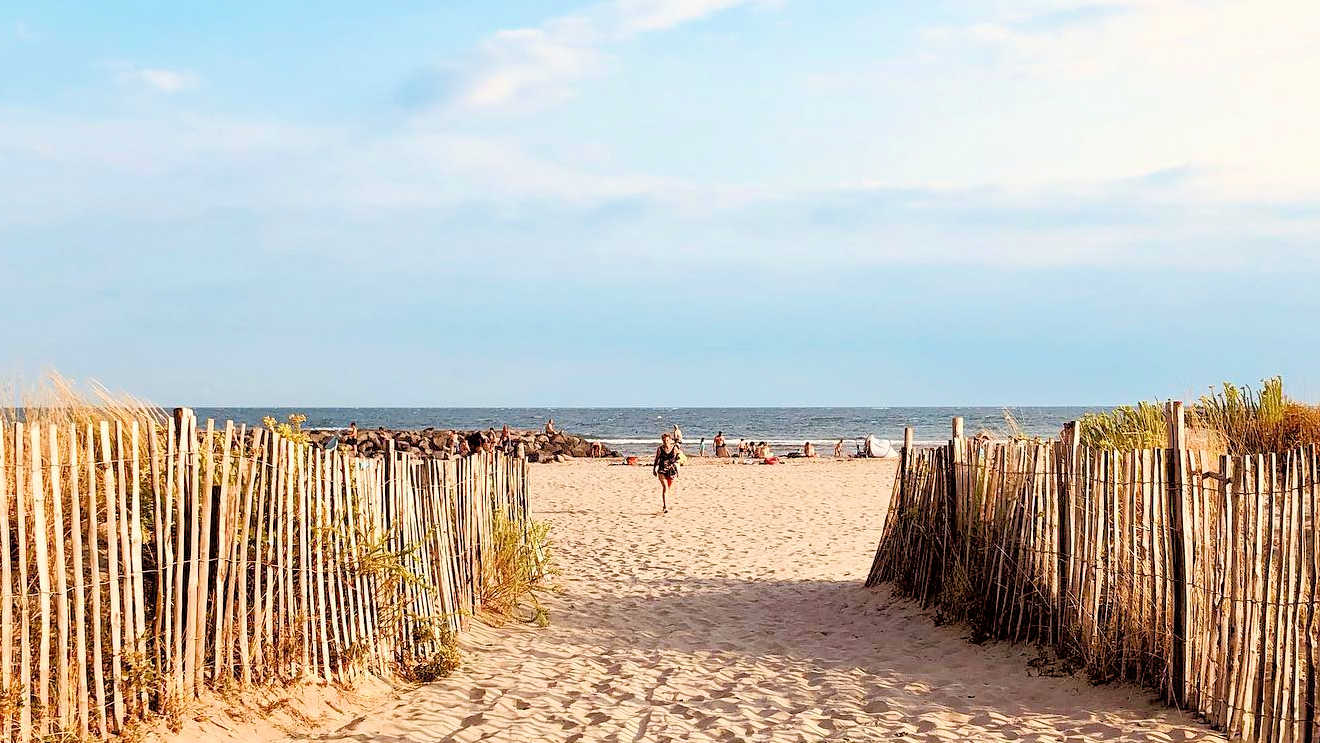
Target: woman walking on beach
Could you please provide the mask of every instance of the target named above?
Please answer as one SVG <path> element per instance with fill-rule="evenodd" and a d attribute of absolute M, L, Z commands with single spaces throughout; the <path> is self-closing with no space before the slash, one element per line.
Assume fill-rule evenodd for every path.
<path fill-rule="evenodd" d="M 653 473 L 659 480 L 661 485 L 662 513 L 668 513 L 667 496 L 674 486 L 674 482 L 678 474 L 680 450 L 670 433 L 664 433 L 662 437 L 661 444 L 656 451 L 653 463 Z"/>

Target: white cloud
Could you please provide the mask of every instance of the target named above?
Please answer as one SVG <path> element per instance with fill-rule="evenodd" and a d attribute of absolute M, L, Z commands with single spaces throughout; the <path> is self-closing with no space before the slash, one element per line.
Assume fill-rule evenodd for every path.
<path fill-rule="evenodd" d="M 535 227 L 535 245 L 586 241 L 581 249 L 624 263 L 660 243 L 700 252 L 703 260 L 795 262 L 803 258 L 836 266 L 945 263 L 1048 266 L 1085 265 L 1195 265 L 1220 270 L 1240 269 L 1264 258 L 1310 268 L 1320 257 L 1310 249 L 1320 222 L 1320 206 L 1301 204 L 1293 211 L 1263 203 L 1225 203 L 1209 207 L 1180 192 L 1181 183 L 1199 175 L 1193 170 L 1075 188 L 894 189 L 865 184 L 829 191 L 807 188 L 774 192 L 689 182 L 645 174 L 595 171 L 538 156 L 514 139 L 429 131 L 416 126 L 376 136 L 345 128 L 290 125 L 270 120 L 219 119 L 180 114 L 96 121 L 0 110 L 0 190 L 15 195 L 0 207 L 0 226 L 98 222 L 179 224 L 218 213 L 240 213 L 296 231 L 316 229 L 317 213 L 403 228 L 442 215 L 477 214 L 467 225 L 499 232 L 505 219 Z M 536 258 L 524 225 L 506 247 L 511 257 Z M 590 220 L 620 205 L 624 216 L 609 219 L 609 231 L 598 235 Z"/>
<path fill-rule="evenodd" d="M 343 127 L 287 124 L 279 121 L 202 116 L 180 112 L 159 112 L 154 116 L 89 119 L 0 109 L 0 182 L 0 189 L 15 196 L 0 206 L 0 221 L 45 222 L 96 214 L 168 216 L 193 215 L 217 208 L 266 210 L 331 208 L 371 214 L 393 210 L 448 208 L 466 204 L 515 205 L 534 201 L 586 209 L 610 200 L 638 198 L 707 204 L 721 197 L 720 187 L 697 190 L 680 181 L 645 175 L 595 171 L 535 154 L 514 139 L 460 134 L 412 126 L 377 135 Z"/>
<path fill-rule="evenodd" d="M 158 68 L 145 68 L 139 71 L 140 78 L 151 87 L 166 93 L 174 93 L 194 88 L 198 85 L 198 78 L 190 72 Z"/>
<path fill-rule="evenodd" d="M 731 8 L 749 4 L 749 0 L 618 0 L 607 7 L 614 18 L 615 33 L 623 36 L 644 32 L 664 30 Z"/>
<path fill-rule="evenodd" d="M 117 77 L 122 83 L 144 87 L 168 95 L 175 94 L 196 88 L 200 82 L 198 76 L 190 71 L 155 67 L 143 67 L 118 63 L 110 65 L 117 70 Z"/>
<path fill-rule="evenodd" d="M 1320 198 L 1320 98 L 1308 94 L 1320 65 L 1320 5 L 1310 0 L 1137 0 L 1105 6 L 1115 12 L 1084 13 L 1080 3 L 1061 4 L 1041 17 L 1022 12 L 1022 6 L 1001 7 L 1001 13 L 955 28 L 927 31 L 928 76 L 936 79 L 947 97 L 981 102 L 962 107 L 975 124 L 980 148 L 961 164 L 962 173 L 979 173 L 985 183 L 1027 185 L 1061 181 L 1101 180 L 1185 165 L 1193 166 L 1197 175 L 1184 184 L 1189 194 L 1211 199 Z"/>
<path fill-rule="evenodd" d="M 920 246 L 937 246 L 947 257 L 969 252 L 986 261 L 1079 265 L 1144 259 L 1196 263 L 1200 251 L 1225 267 L 1270 254 L 1294 259 L 1320 228 L 1320 173 L 1310 132 L 1320 130 L 1320 119 L 1303 81 L 1318 55 L 1302 42 L 1316 13 L 1296 13 L 1293 28 L 1276 29 L 1230 2 L 1168 2 L 1125 5 L 1119 13 L 1084 13 L 1056 2 L 1045 21 L 1017 7 L 928 34 L 916 53 L 884 61 L 884 69 L 832 63 L 806 78 L 827 91 L 815 99 L 831 109 L 797 130 L 793 121 L 770 122 L 768 128 L 794 141 L 775 153 L 783 163 L 750 186 L 737 183 L 738 155 L 693 168 L 659 168 L 610 152 L 628 142 L 595 142 L 567 127 L 539 136 L 537 121 L 495 128 L 489 122 L 406 118 L 395 127 L 309 125 L 186 114 L 181 106 L 151 107 L 138 116 L 95 118 L 0 110 L 0 190 L 16 197 L 0 208 L 0 223 L 36 223 L 109 215 L 124 219 L 191 218 L 219 209 L 297 216 L 327 210 L 382 219 L 414 212 L 553 215 L 537 239 L 575 233 L 582 214 L 617 209 L 632 232 L 617 243 L 622 254 L 630 240 L 666 239 L 703 251 L 788 257 L 801 250 L 839 261 L 931 261 Z M 504 109 L 570 97 L 574 84 L 607 65 L 612 44 L 719 11 L 733 3 L 616 1 L 530 29 L 499 32 L 486 40 L 451 104 L 466 111 Z M 190 73 L 124 65 L 124 81 L 179 90 L 198 81 Z M 902 101 L 869 119 L 868 101 Z M 186 78 L 149 81 L 147 71 L 180 74 Z M 1249 28 L 1261 42 L 1237 38 L 1233 28 Z M 726 106 L 711 116 L 756 115 Z M 1292 6 L 1284 0 L 1265 0 L 1276 13 Z M 726 121 L 720 137 L 744 132 Z"/>
<path fill-rule="evenodd" d="M 480 51 L 482 62 L 466 80 L 458 101 L 461 106 L 472 109 L 492 108 L 517 103 L 525 106 L 557 101 L 569 96 L 571 83 L 593 73 L 601 63 L 602 54 L 590 46 L 575 44 L 558 34 L 539 28 L 501 31 L 484 42 Z"/>
<path fill-rule="evenodd" d="M 554 18 L 535 28 L 510 29 L 497 32 L 480 45 L 475 58 L 463 75 L 453 102 L 457 108 L 466 110 L 525 109 L 563 100 L 571 95 L 575 84 L 588 77 L 600 73 L 609 59 L 607 49 L 639 34 L 665 30 L 735 7 L 756 4 L 771 4 L 776 0 L 611 0 L 574 13 Z"/>

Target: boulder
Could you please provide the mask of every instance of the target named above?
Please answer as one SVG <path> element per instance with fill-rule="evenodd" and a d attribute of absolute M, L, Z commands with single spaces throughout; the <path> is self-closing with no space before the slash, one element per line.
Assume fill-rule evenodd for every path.
<path fill-rule="evenodd" d="M 348 429 L 307 431 L 308 441 L 321 447 L 333 437 L 338 438 L 338 448 L 347 454 L 367 458 L 379 457 L 385 454 L 392 440 L 396 451 L 410 453 L 416 456 L 443 459 L 457 458 L 445 451 L 451 431 L 432 427 L 416 430 L 392 430 L 379 427 L 369 430 L 360 430 L 350 435 Z M 590 458 L 593 452 L 592 443 L 584 437 L 562 432 L 549 435 L 533 430 L 510 430 L 510 439 L 524 451 L 529 462 L 571 461 L 576 458 Z M 499 441 L 500 433 L 493 428 L 480 431 L 455 431 L 462 438 L 475 443 L 480 435 L 491 441 Z M 619 452 L 601 447 L 596 452 L 605 457 L 620 457 Z M 249 430 L 248 445 L 255 443 L 256 430 Z"/>

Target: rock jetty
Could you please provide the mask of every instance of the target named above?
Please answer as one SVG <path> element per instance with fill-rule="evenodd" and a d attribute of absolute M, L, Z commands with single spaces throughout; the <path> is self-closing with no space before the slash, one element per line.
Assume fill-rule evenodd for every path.
<path fill-rule="evenodd" d="M 501 432 L 497 430 L 463 430 L 428 428 L 417 430 L 377 429 L 323 429 L 308 432 L 311 442 L 324 446 L 332 436 L 338 440 L 337 446 L 359 456 L 371 458 L 383 455 L 390 440 L 394 441 L 396 450 L 411 452 L 422 457 L 454 458 L 465 454 L 481 441 L 488 441 L 499 447 Z M 592 457 L 621 457 L 620 452 L 578 436 L 562 432 L 547 434 L 540 431 L 510 430 L 509 445 L 510 453 L 515 453 L 520 443 L 529 462 L 549 462 Z"/>

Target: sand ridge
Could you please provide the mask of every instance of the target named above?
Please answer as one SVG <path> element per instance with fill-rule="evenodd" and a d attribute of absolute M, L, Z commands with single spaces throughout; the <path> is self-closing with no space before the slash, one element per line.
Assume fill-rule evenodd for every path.
<path fill-rule="evenodd" d="M 963 627 L 938 627 L 910 602 L 862 585 L 881 530 L 896 464 L 892 461 L 791 462 L 778 466 L 701 463 L 684 469 L 672 513 L 660 516 L 657 489 L 648 469 L 588 461 L 534 467 L 533 496 L 539 517 L 552 521 L 564 592 L 548 599 L 551 627 L 478 627 L 463 640 L 472 653 L 464 669 L 440 683 L 421 687 L 319 740 L 394 743 L 405 741 L 889 741 L 1028 740 L 1216 741 L 1224 739 L 1184 714 L 1151 704 L 1149 692 L 1129 686 L 1092 687 L 1084 679 L 1035 677 L 1026 662 L 1036 651 L 1029 646 L 970 645 Z"/>

